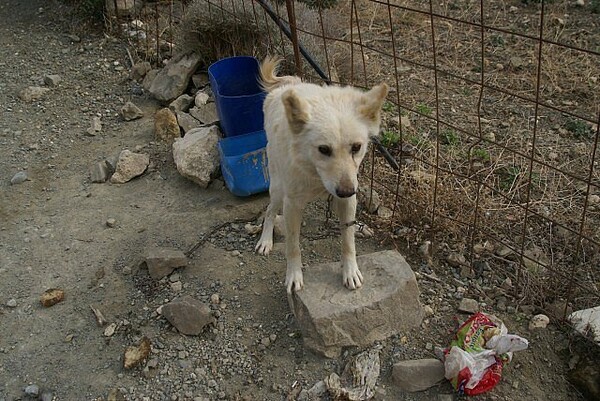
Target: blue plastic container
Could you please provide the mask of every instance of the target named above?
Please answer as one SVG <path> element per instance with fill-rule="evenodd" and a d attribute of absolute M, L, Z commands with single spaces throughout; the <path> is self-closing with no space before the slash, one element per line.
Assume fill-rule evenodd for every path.
<path fill-rule="evenodd" d="M 267 191 L 269 187 L 268 165 L 266 151 L 267 138 L 264 129 L 256 132 L 224 138 L 219 141 L 219 149 L 221 160 L 221 168 L 225 183 L 228 188 L 234 195 L 241 196 L 247 196 L 262 192 Z"/>
<path fill-rule="evenodd" d="M 208 73 L 222 130 L 225 137 L 240 135 L 263 130 L 264 118 L 262 107 L 266 94 L 259 85 L 259 63 L 256 58 L 247 56 L 239 56 L 223 59 L 213 64 L 208 69 Z"/>

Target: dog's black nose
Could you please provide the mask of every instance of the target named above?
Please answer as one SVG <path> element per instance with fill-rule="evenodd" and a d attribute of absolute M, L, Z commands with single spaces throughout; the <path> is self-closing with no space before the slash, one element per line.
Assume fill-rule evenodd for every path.
<path fill-rule="evenodd" d="M 348 198 L 354 195 L 355 194 L 355 190 L 353 189 L 347 189 L 340 188 L 336 189 L 336 195 L 341 198 Z"/>

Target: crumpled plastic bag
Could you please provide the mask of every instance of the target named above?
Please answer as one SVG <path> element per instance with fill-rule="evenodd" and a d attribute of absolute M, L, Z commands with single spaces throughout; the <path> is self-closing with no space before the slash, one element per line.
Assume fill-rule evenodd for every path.
<path fill-rule="evenodd" d="M 449 348 L 445 350 L 445 376 L 460 394 L 475 395 L 491 390 L 499 381 L 501 377 L 503 365 L 511 360 L 513 352 L 523 350 L 528 347 L 528 341 L 520 336 L 508 334 L 507 329 L 503 323 L 493 315 L 488 315 L 480 312 L 473 315 L 460 326 Z"/>

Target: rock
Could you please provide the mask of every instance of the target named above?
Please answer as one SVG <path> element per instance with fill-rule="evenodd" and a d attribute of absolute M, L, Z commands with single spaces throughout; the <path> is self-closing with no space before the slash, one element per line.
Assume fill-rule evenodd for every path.
<path fill-rule="evenodd" d="M 411 360 L 401 361 L 393 365 L 392 375 L 394 384 L 403 391 L 410 392 L 414 392 L 423 391 L 433 386 L 442 381 L 445 377 L 445 372 L 444 363 L 437 359 L 429 358 L 431 359 Z"/>
<path fill-rule="evenodd" d="M 143 117 L 143 111 L 133 103 L 131 102 L 127 102 L 121 109 L 120 111 L 122 116 L 124 120 L 129 121 L 135 120 Z"/>
<path fill-rule="evenodd" d="M 118 324 L 113 322 L 106 327 L 103 333 L 105 337 L 109 337 L 113 336 L 116 330 L 118 325 L 116 325 Z"/>
<path fill-rule="evenodd" d="M 170 287 L 173 292 L 181 292 L 183 288 L 183 285 L 181 281 L 177 281 L 170 284 Z"/>
<path fill-rule="evenodd" d="M 540 328 L 546 328 L 550 321 L 549 317 L 543 314 L 539 314 L 534 316 L 533 317 L 530 321 L 528 326 L 529 330 L 534 330 Z"/>
<path fill-rule="evenodd" d="M 96 183 L 103 183 L 107 181 L 111 174 L 111 168 L 105 160 L 95 163 L 90 169 L 90 178 L 91 182 Z"/>
<path fill-rule="evenodd" d="M 56 74 L 50 74 L 44 76 L 44 82 L 47 86 L 54 87 L 58 86 L 58 85 L 61 81 L 61 76 Z"/>
<path fill-rule="evenodd" d="M 597 205 L 599 202 L 600 204 L 600 196 L 595 194 L 592 194 L 588 196 L 588 203 L 591 205 Z"/>
<path fill-rule="evenodd" d="M 180 111 L 176 112 L 177 120 L 178 124 L 183 130 L 185 134 L 194 129 L 199 128 L 203 125 L 201 122 L 187 113 Z"/>
<path fill-rule="evenodd" d="M 139 62 L 133 65 L 131 69 L 130 76 L 131 79 L 138 82 L 143 80 L 148 73 L 148 72 L 152 70 L 151 64 L 147 61 L 143 61 L 145 62 Z"/>
<path fill-rule="evenodd" d="M 134 17 L 138 14 L 142 7 L 144 2 L 143 0 L 105 0 L 105 8 L 108 14 L 119 18 L 128 17 Z"/>
<path fill-rule="evenodd" d="M 575 3 L 576 6 L 583 7 L 585 6 L 585 0 L 576 0 Z"/>
<path fill-rule="evenodd" d="M 188 260 L 185 254 L 181 251 L 176 249 L 161 247 L 157 247 L 146 250 L 145 255 L 145 261 L 148 268 L 149 274 L 153 279 L 158 280 L 172 273 L 175 268 L 187 266 Z"/>
<path fill-rule="evenodd" d="M 175 163 L 180 174 L 189 179 L 206 188 L 217 173 L 220 165 L 220 158 L 217 145 L 219 138 L 219 131 L 217 126 L 212 126 L 195 129 L 189 132 L 182 138 L 177 140 L 173 145 L 173 155 Z"/>
<path fill-rule="evenodd" d="M 379 208 L 377 210 L 377 215 L 382 218 L 385 219 L 390 219 L 393 215 L 393 211 L 387 207 L 385 206 L 379 206 Z"/>
<path fill-rule="evenodd" d="M 366 188 L 368 189 L 359 188 L 358 195 L 358 199 L 359 203 L 363 205 L 369 213 L 373 214 L 377 213 L 377 211 L 381 204 L 380 197 L 377 191 L 373 190 Z"/>
<path fill-rule="evenodd" d="M 194 53 L 183 55 L 179 55 L 172 58 L 169 62 L 158 74 L 150 86 L 149 91 L 158 100 L 164 102 L 170 102 L 183 94 L 187 87 L 192 75 L 198 67 L 201 61 L 200 56 Z"/>
<path fill-rule="evenodd" d="M 530 273 L 542 273 L 546 268 L 549 264 L 548 259 L 543 250 L 540 247 L 534 246 L 532 248 L 528 249 L 523 252 L 523 262 L 524 266 L 528 269 Z"/>
<path fill-rule="evenodd" d="M 41 304 L 45 307 L 50 307 L 64 300 L 65 295 L 63 290 L 54 288 L 46 290 L 41 296 L 40 299 Z"/>
<path fill-rule="evenodd" d="M 432 307 L 429 305 L 425 305 L 424 308 L 424 312 L 426 317 L 430 317 L 434 315 L 434 311 Z"/>
<path fill-rule="evenodd" d="M 162 307 L 162 315 L 181 333 L 187 335 L 199 335 L 205 326 L 214 322 L 209 306 L 189 296 L 184 296 L 173 301 L 167 304 Z"/>
<path fill-rule="evenodd" d="M 142 82 L 142 86 L 144 90 L 149 91 L 152 84 L 152 83 L 160 71 L 159 69 L 153 69 L 149 71 L 148 71 L 145 76 Z"/>
<path fill-rule="evenodd" d="M 380 371 L 380 367 L 379 350 L 374 349 L 363 352 L 351 358 L 347 363 L 340 378 L 334 373 L 325 379 L 325 383 L 330 394 L 337 400 L 343 400 L 358 401 L 371 399 L 375 394 L 375 389 Z"/>
<path fill-rule="evenodd" d="M 138 176 L 144 173 L 149 164 L 149 156 L 145 154 L 135 153 L 128 150 L 123 150 L 119 156 L 115 171 L 110 180 L 113 183 L 120 184 L 125 183 Z"/>
<path fill-rule="evenodd" d="M 93 117 L 90 128 L 89 127 L 87 132 L 92 136 L 95 136 L 97 132 L 101 132 L 102 128 L 102 123 L 100 117 Z"/>
<path fill-rule="evenodd" d="M 458 312 L 473 314 L 478 312 L 479 310 L 479 304 L 476 300 L 469 298 L 462 298 L 460 303 L 458 307 Z"/>
<path fill-rule="evenodd" d="M 417 184 L 430 184 L 434 183 L 435 179 L 435 175 L 420 170 L 416 170 L 409 173 L 409 177 L 413 179 Z"/>
<path fill-rule="evenodd" d="M 183 94 L 169 104 L 169 109 L 174 112 L 180 111 L 185 112 L 189 109 L 191 105 L 194 101 L 194 97 L 191 96 L 187 94 Z"/>
<path fill-rule="evenodd" d="M 42 99 L 45 95 L 50 89 L 36 86 L 30 86 L 25 88 L 19 92 L 19 98 L 26 102 L 31 102 Z"/>
<path fill-rule="evenodd" d="M 139 345 L 137 346 L 129 346 L 125 351 L 124 355 L 123 364 L 124 368 L 129 369 L 134 367 L 139 364 L 146 359 L 149 355 L 151 351 L 151 342 L 147 337 L 143 337 Z"/>
<path fill-rule="evenodd" d="M 522 58 L 521 58 L 517 56 L 514 56 L 510 58 L 510 64 L 513 68 L 518 69 L 524 66 L 525 64 L 525 63 Z"/>
<path fill-rule="evenodd" d="M 216 304 L 215 305 L 220 303 L 220 298 L 219 294 L 215 293 L 211 295 L 210 299 L 212 304 Z"/>
<path fill-rule="evenodd" d="M 447 257 L 446 260 L 450 266 L 455 267 L 459 267 L 463 265 L 466 265 L 466 259 L 464 255 L 460 253 L 458 253 L 452 252 L 454 253 L 450 253 Z"/>
<path fill-rule="evenodd" d="M 77 35 L 73 34 L 68 34 L 67 37 L 70 41 L 74 43 L 78 43 L 81 42 L 81 38 Z"/>
<path fill-rule="evenodd" d="M 189 110 L 190 115 L 196 119 L 202 122 L 203 124 L 208 125 L 214 124 L 220 120 L 217 114 L 216 103 L 212 103 L 208 103 L 204 105 L 194 107 Z"/>
<path fill-rule="evenodd" d="M 325 398 L 328 394 L 328 389 L 326 384 L 324 381 L 320 381 L 315 383 L 309 390 L 303 389 L 298 396 L 297 401 L 319 401 Z"/>
<path fill-rule="evenodd" d="M 53 401 L 54 399 L 54 394 L 50 392 L 46 392 L 42 393 L 40 400 L 43 401 Z"/>
<path fill-rule="evenodd" d="M 194 101 L 195 106 L 197 107 L 201 107 L 207 104 L 210 97 L 206 92 L 202 91 L 198 91 L 195 96 Z"/>
<path fill-rule="evenodd" d="M 11 308 L 15 308 L 17 306 L 17 302 L 14 298 L 12 299 L 11 299 L 6 302 L 6 306 Z"/>
<path fill-rule="evenodd" d="M 568 321 L 573 325 L 574 329 L 586 337 L 591 339 L 599 345 L 600 345 L 600 306 L 596 306 L 596 307 L 575 311 L 568 316 Z"/>
<path fill-rule="evenodd" d="M 181 138 L 180 132 L 180 128 L 178 124 L 177 119 L 174 113 L 168 108 L 164 108 L 156 112 L 154 124 L 155 136 L 156 139 L 166 142 L 170 144 L 177 139 Z"/>
<path fill-rule="evenodd" d="M 495 253 L 496 255 L 504 258 L 513 254 L 513 250 L 505 245 L 503 244 L 501 244 L 496 248 Z"/>
<path fill-rule="evenodd" d="M 380 341 L 392 335 L 420 325 L 424 313 L 419 302 L 419 289 L 413 272 L 402 256 L 396 251 L 391 250 L 360 256 L 356 259 L 365 280 L 361 289 L 352 292 L 342 285 L 341 270 L 338 262 L 313 266 L 304 278 L 305 288 L 288 296 L 289 304 L 303 333 L 304 344 L 307 348 L 331 358 L 338 356 L 341 349 L 346 346 L 369 346 L 375 341 Z"/>
<path fill-rule="evenodd" d="M 35 385 L 36 384 L 32 384 L 25 387 L 24 392 L 29 396 L 36 396 L 36 398 L 39 394 L 39 386 Z"/>
<path fill-rule="evenodd" d="M 28 180 L 28 177 L 27 172 L 23 171 L 19 171 L 12 177 L 10 181 L 11 185 L 15 185 L 20 184 Z"/>
<path fill-rule="evenodd" d="M 123 394 L 119 389 L 112 389 L 108 394 L 107 401 L 127 401 L 127 400 Z M 101 397 L 98 401 L 102 401 Z"/>
<path fill-rule="evenodd" d="M 116 219 L 112 218 L 110 218 L 106 220 L 106 226 L 110 228 L 114 228 L 116 225 Z"/>

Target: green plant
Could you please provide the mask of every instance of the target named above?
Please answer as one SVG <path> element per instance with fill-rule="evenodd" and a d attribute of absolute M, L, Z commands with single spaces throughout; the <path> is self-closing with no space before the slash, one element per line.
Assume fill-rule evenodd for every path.
<path fill-rule="evenodd" d="M 510 166 L 505 168 L 504 168 L 499 172 L 500 178 L 499 185 L 501 189 L 506 190 L 510 190 L 514 185 L 517 180 L 521 174 L 521 168 L 517 166 Z"/>
<path fill-rule="evenodd" d="M 432 114 L 432 109 L 427 105 L 423 103 L 419 103 L 416 107 L 417 112 L 424 115 L 429 116 Z"/>
<path fill-rule="evenodd" d="M 386 130 L 382 132 L 381 142 L 384 146 L 389 148 L 398 144 L 400 140 L 400 136 L 398 132 L 396 131 L 390 130 Z"/>
<path fill-rule="evenodd" d="M 396 108 L 395 104 L 389 101 L 385 101 L 382 107 L 382 110 L 386 112 L 393 112 L 395 109 Z"/>
<path fill-rule="evenodd" d="M 575 138 L 579 139 L 583 139 L 593 137 L 593 131 L 589 125 L 583 121 L 577 119 L 571 118 L 564 125 L 565 129 L 572 133 Z"/>
<path fill-rule="evenodd" d="M 451 129 L 446 129 L 448 130 L 444 130 L 441 134 L 441 142 L 446 145 L 454 146 L 460 143 L 460 139 L 456 132 L 455 131 Z"/>
<path fill-rule="evenodd" d="M 480 148 L 474 148 L 472 151 L 472 157 L 481 161 L 489 161 L 490 159 L 490 155 L 488 151 L 484 149 Z"/>

